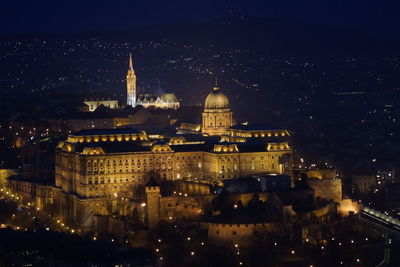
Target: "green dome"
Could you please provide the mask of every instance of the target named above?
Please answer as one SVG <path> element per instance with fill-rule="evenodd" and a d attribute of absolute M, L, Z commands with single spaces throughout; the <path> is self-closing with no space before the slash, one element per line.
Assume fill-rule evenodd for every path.
<path fill-rule="evenodd" d="M 214 87 L 213 90 L 213 92 L 209 93 L 205 101 L 205 109 L 224 109 L 229 108 L 229 101 L 225 94 L 222 93 L 219 89 L 219 87 Z"/>

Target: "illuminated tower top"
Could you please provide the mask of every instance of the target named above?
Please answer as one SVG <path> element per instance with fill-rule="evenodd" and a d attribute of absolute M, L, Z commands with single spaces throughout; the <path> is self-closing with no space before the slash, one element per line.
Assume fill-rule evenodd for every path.
<path fill-rule="evenodd" d="M 132 54 L 130 54 L 129 63 L 129 68 L 127 74 L 127 105 L 134 107 L 136 106 L 136 77 L 135 72 L 133 68 L 133 65 Z"/>
<path fill-rule="evenodd" d="M 133 66 L 132 55 L 130 52 L 129 66 L 129 71 L 133 71 L 134 72 Z"/>

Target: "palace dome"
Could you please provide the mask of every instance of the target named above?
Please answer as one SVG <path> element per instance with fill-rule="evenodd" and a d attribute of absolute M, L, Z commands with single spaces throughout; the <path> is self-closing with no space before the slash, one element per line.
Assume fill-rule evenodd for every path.
<path fill-rule="evenodd" d="M 229 108 L 229 101 L 225 94 L 222 93 L 219 89 L 219 87 L 214 87 L 212 92 L 207 95 L 205 102 L 205 109 L 224 109 Z"/>

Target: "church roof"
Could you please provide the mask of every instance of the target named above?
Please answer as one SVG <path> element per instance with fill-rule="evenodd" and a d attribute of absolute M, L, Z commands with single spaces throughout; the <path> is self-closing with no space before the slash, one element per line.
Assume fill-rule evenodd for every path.
<path fill-rule="evenodd" d="M 150 102 L 155 102 L 159 96 L 155 94 L 141 94 L 137 95 L 137 101 L 138 101 L 145 102 L 143 101 Z"/>
<path fill-rule="evenodd" d="M 141 102 L 145 102 L 152 103 L 157 101 L 157 99 L 161 99 L 159 100 L 163 102 L 174 103 L 179 102 L 176 96 L 172 93 L 167 93 L 169 94 L 141 94 L 137 95 L 137 101 Z"/>
<path fill-rule="evenodd" d="M 165 102 L 169 102 L 171 103 L 175 102 L 179 102 L 176 96 L 174 95 L 176 94 L 170 93 L 165 93 L 167 94 L 162 94 L 161 96 L 161 100 Z"/>

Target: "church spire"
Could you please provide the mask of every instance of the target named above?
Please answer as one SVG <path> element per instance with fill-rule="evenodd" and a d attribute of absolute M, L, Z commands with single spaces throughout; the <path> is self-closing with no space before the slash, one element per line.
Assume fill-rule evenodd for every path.
<path fill-rule="evenodd" d="M 129 67 L 126 78 L 127 78 L 127 105 L 134 107 L 136 106 L 136 77 L 135 72 L 133 68 L 132 54 L 130 52 L 129 59 Z"/>
<path fill-rule="evenodd" d="M 129 65 L 129 70 L 133 71 L 133 66 L 132 55 L 130 52 Z"/>

